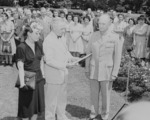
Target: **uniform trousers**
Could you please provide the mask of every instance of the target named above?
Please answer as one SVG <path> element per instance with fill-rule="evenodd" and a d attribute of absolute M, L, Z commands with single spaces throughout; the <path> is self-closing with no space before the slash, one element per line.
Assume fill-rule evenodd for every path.
<path fill-rule="evenodd" d="M 62 84 L 54 84 L 46 83 L 45 90 L 45 120 L 55 120 L 55 115 L 57 115 L 57 120 L 66 120 L 67 118 L 65 114 L 66 113 L 65 109 L 66 109 L 67 98 L 66 91 L 67 93 L 66 88 L 66 84 L 65 82 Z"/>
<path fill-rule="evenodd" d="M 94 80 L 90 80 L 90 84 L 91 98 L 91 115 L 93 112 L 96 116 L 97 115 L 99 114 L 100 100 L 100 94 L 101 92 L 102 108 L 101 115 L 103 119 L 108 119 L 110 107 L 110 96 L 112 88 L 112 83 L 114 82 L 110 81 L 102 81 Z"/>

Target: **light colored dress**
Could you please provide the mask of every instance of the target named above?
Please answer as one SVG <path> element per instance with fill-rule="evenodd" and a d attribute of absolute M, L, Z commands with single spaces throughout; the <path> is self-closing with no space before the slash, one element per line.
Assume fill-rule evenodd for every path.
<path fill-rule="evenodd" d="M 71 37 L 70 33 L 71 27 L 70 29 L 71 25 L 75 22 L 72 21 L 68 22 L 67 20 L 66 27 L 66 33 L 65 31 L 66 43 L 68 50 L 69 48 L 69 44 Z"/>
<path fill-rule="evenodd" d="M 74 22 L 70 27 L 70 31 L 71 37 L 69 44 L 69 51 L 72 52 L 79 52 L 81 55 L 84 51 L 82 50 L 84 49 L 83 44 L 81 37 L 83 26 L 79 23 L 75 24 Z"/>
<path fill-rule="evenodd" d="M 134 43 L 135 47 L 134 52 L 135 57 L 140 58 L 145 58 L 146 56 L 146 42 L 147 34 L 146 36 L 147 32 L 147 30 L 144 34 L 143 32 L 143 35 L 134 34 Z M 141 33 L 146 29 L 148 29 L 148 25 L 147 24 L 143 24 L 142 26 L 137 24 L 135 27 L 135 29 L 137 32 L 141 32 Z"/>
<path fill-rule="evenodd" d="M 121 22 L 117 21 L 119 22 L 114 23 L 114 33 L 115 31 L 118 35 L 119 33 L 119 38 L 120 42 L 119 43 L 121 47 L 122 48 L 123 48 L 124 38 L 123 34 L 125 29 L 126 28 L 128 24 L 126 22 L 122 21 Z"/>
<path fill-rule="evenodd" d="M 13 29 L 14 31 L 14 23 L 12 21 L 8 20 L 8 21 L 4 23 L 3 21 L 1 24 L 0 29 L 1 35 L 5 38 L 7 38 L 11 33 Z M 16 52 L 16 45 L 14 40 L 14 36 L 12 36 L 10 40 L 12 51 L 11 55 L 14 55 Z M 2 44 L 1 43 L 1 48 L 2 48 Z M 1 41 L 2 43 L 2 40 Z M 2 50 L 2 49 L 1 49 L 1 50 Z"/>
<path fill-rule="evenodd" d="M 82 35 L 82 39 L 84 47 L 84 53 L 86 51 L 89 40 L 93 32 L 93 27 L 90 23 L 87 25 L 83 24 L 83 30 Z"/>

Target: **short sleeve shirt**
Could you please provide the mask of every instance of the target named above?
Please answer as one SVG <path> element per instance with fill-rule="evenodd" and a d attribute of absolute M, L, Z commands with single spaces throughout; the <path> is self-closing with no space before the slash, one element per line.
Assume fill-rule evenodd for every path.
<path fill-rule="evenodd" d="M 21 43 L 17 48 L 16 55 L 16 60 L 18 61 L 22 61 L 24 64 L 24 70 L 28 71 L 35 72 L 40 70 L 40 62 L 43 55 L 43 51 L 42 44 L 39 40 L 38 42 L 35 42 L 35 53 L 33 53 L 32 49 L 28 46 L 26 42 Z"/>

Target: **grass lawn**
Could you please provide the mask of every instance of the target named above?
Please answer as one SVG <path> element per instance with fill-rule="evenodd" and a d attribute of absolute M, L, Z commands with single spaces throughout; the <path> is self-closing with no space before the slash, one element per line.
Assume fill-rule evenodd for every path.
<path fill-rule="evenodd" d="M 73 120 L 85 120 L 88 116 L 90 112 L 90 99 L 89 80 L 85 77 L 84 73 L 84 69 L 80 67 L 76 66 L 75 68 L 69 70 L 69 77 L 67 89 L 68 91 L 68 104 L 66 109 L 67 111 L 67 116 Z M 17 71 L 15 68 L 7 67 L 0 66 L 0 110 L 0 120 L 14 120 L 17 114 L 17 104 L 18 90 L 14 87 L 17 76 Z M 113 116 L 119 109 L 124 103 L 124 100 L 122 96 L 121 98 L 121 94 L 117 93 L 114 91 L 112 91 L 111 98 L 111 104 L 110 108 L 111 108 L 110 114 L 110 118 L 114 117 Z"/>

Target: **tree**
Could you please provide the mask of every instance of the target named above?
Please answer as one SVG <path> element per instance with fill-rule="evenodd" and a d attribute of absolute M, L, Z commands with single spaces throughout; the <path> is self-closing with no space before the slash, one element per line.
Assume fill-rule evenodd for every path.
<path fill-rule="evenodd" d="M 0 0 L 0 5 L 3 6 L 13 6 L 13 1 L 15 0 Z"/>

